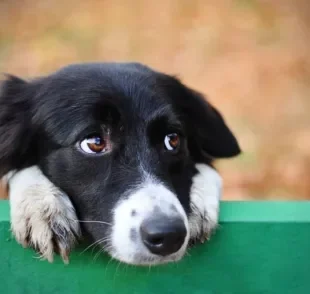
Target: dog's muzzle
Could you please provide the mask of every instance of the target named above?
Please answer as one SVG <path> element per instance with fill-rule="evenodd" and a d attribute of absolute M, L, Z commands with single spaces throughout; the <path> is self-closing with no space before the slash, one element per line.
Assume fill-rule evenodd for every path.
<path fill-rule="evenodd" d="M 189 238 L 189 224 L 187 216 L 177 196 L 161 183 L 148 181 L 133 191 L 124 199 L 120 201 L 114 210 L 114 217 L 111 236 L 111 255 L 121 261 L 133 264 L 156 264 L 179 260 L 184 256 L 187 246 Z"/>

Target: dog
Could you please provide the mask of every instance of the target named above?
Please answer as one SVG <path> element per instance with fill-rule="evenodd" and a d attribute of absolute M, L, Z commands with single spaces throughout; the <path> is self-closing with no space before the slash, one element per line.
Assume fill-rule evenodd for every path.
<path fill-rule="evenodd" d="M 208 102 L 202 94 L 186 86 L 176 77 L 162 73 L 140 63 L 89 63 L 68 65 L 49 75 L 27 81 L 8 74 L 2 83 L 0 97 L 0 177 L 4 177 L 9 183 L 9 191 L 12 232 L 21 245 L 34 247 L 45 260 L 53 261 L 54 253 L 59 253 L 66 263 L 69 258 L 69 253 L 82 236 L 99 246 L 113 258 L 128 264 L 151 265 L 177 261 L 183 257 L 189 244 L 207 239 L 217 226 L 220 200 L 222 192 L 222 178 L 213 166 L 216 159 L 237 156 L 241 151 L 237 140 L 218 110 Z"/>

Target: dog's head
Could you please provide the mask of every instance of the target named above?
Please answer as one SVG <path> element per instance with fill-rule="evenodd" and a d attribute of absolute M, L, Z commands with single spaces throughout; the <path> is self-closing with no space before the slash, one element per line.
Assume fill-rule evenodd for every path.
<path fill-rule="evenodd" d="M 69 195 L 77 211 L 79 218 L 85 221 L 83 227 L 86 233 L 94 240 L 100 242 L 111 255 L 126 262 L 138 264 L 176 260 L 183 256 L 189 239 L 188 216 L 190 209 L 190 191 L 193 177 L 197 172 L 194 164 L 202 163 L 210 164 L 213 159 L 236 156 L 240 151 L 236 139 L 225 123 L 219 112 L 198 93 L 186 87 L 176 78 L 154 71 L 143 65 L 132 63 L 106 63 L 104 64 L 85 64 L 68 66 L 53 74 L 29 82 L 10 76 L 3 82 L 0 98 L 0 176 L 11 170 L 19 169 L 32 165 L 39 165 L 44 174 L 57 186 Z"/>

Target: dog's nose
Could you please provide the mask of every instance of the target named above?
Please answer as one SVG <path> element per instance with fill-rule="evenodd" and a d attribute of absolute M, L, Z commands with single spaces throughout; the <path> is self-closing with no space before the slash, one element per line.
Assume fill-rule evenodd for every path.
<path fill-rule="evenodd" d="M 178 251 L 180 249 L 184 242 L 187 232 L 184 222 L 181 218 L 170 218 L 166 216 L 157 216 L 154 218 L 150 218 L 143 221 L 140 230 L 141 235 L 143 242 L 148 249 L 154 254 L 164 256 L 171 254 Z"/>

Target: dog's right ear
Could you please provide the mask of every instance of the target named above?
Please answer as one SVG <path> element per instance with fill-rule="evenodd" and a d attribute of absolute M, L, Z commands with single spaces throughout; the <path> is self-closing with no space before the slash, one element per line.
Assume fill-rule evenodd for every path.
<path fill-rule="evenodd" d="M 210 163 L 213 159 L 230 158 L 239 155 L 241 150 L 237 139 L 219 111 L 200 93 L 184 85 L 179 79 L 166 75 L 161 75 L 158 79 L 163 86 L 179 116 L 185 127 L 188 141 L 188 145 L 191 155 L 196 163 Z"/>
<path fill-rule="evenodd" d="M 4 80 L 0 81 L 0 178 L 8 172 L 17 169 L 23 168 L 30 159 L 28 152 L 32 138 L 31 123 L 31 105 L 30 107 L 31 99 L 30 100 L 32 88 L 27 82 L 17 77 L 9 75 L 6 75 Z"/>

